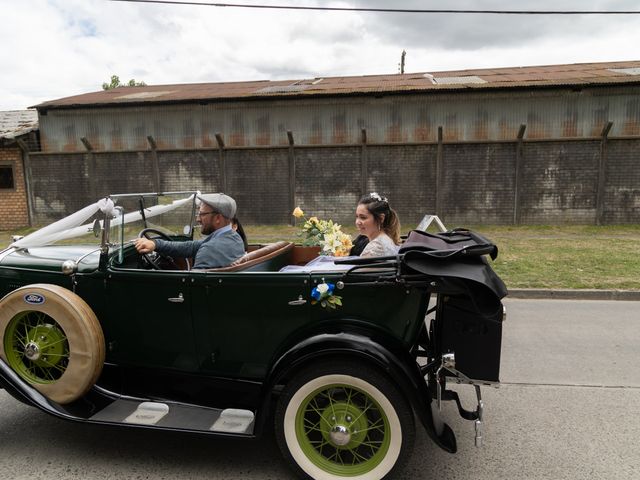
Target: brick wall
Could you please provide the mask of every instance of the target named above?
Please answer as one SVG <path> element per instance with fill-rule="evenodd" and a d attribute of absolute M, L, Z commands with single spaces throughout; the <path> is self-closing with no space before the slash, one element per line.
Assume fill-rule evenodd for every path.
<path fill-rule="evenodd" d="M 28 208 L 24 174 L 23 167 L 22 154 L 20 148 L 0 148 L 0 165 L 11 165 L 13 168 L 14 189 L 10 190 L 0 190 L 0 230 L 10 230 L 22 227 L 27 226 L 29 222 L 28 215 Z"/>
<path fill-rule="evenodd" d="M 521 150 L 518 212 L 516 216 L 516 182 L 517 144 L 512 142 L 443 144 L 440 161 L 442 182 L 437 183 L 438 146 L 433 144 L 363 145 L 317 147 L 295 146 L 292 151 L 287 148 L 225 149 L 222 154 L 216 148 L 207 150 L 78 154 L 31 154 L 35 223 L 42 223 L 79 209 L 105 194 L 150 191 L 200 190 L 204 192 L 224 191 L 237 199 L 240 219 L 245 223 L 277 224 L 290 222 L 292 185 L 295 205 L 300 205 L 307 213 L 345 223 L 352 223 L 356 202 L 362 194 L 373 191 L 386 195 L 399 214 L 404 231 L 417 224 L 424 214 L 437 213 L 449 227 L 483 223 L 512 224 L 516 217 L 524 224 L 596 223 L 601 152 L 601 142 L 592 140 L 574 141 L 525 141 Z M 607 142 L 602 197 L 602 223 L 640 223 L 640 139 L 614 139 Z M 296 168 L 293 183 L 289 176 L 292 157 Z M 158 187 L 154 171 L 156 164 L 160 182 Z M 439 197 L 440 211 L 436 212 L 436 201 Z"/>

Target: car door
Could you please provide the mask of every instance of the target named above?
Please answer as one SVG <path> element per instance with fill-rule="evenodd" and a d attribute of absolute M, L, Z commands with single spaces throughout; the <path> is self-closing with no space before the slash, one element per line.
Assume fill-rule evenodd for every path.
<path fill-rule="evenodd" d="M 113 325 L 114 337 L 107 346 L 109 357 L 118 363 L 138 366 L 159 367 L 190 371 L 197 369 L 191 307 L 189 272 L 183 271 L 136 270 L 130 269 L 109 269 L 106 281 L 107 309 L 110 323 Z"/>
<path fill-rule="evenodd" d="M 265 376 L 276 351 L 308 323 L 310 299 L 309 274 L 268 272 L 209 272 L 194 275 L 192 284 L 194 323 L 200 367 L 203 371 L 217 376 L 260 380 Z"/>

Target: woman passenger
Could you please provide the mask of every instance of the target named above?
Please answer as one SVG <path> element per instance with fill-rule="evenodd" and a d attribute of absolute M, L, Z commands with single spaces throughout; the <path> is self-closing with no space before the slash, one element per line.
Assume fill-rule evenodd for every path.
<path fill-rule="evenodd" d="M 381 196 L 377 193 L 373 192 L 361 198 L 356 209 L 356 217 L 355 224 L 360 234 L 365 235 L 369 241 L 360 256 L 365 257 L 392 256 L 397 254 L 400 242 L 400 224 L 399 219 L 396 213 L 389 205 L 387 198 Z"/>

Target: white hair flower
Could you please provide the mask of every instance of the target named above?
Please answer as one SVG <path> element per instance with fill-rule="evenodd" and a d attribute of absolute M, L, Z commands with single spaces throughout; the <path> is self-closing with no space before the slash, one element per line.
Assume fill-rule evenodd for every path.
<path fill-rule="evenodd" d="M 379 202 L 388 202 L 387 198 L 382 196 L 376 192 L 371 192 L 369 195 L 371 196 L 369 197 Z"/>

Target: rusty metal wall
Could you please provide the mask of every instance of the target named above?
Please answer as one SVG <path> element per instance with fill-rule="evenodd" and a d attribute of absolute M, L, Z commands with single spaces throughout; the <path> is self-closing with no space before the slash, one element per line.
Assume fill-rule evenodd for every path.
<path fill-rule="evenodd" d="M 374 144 L 436 142 L 438 126 L 443 126 L 444 142 L 513 140 L 517 135 L 520 125 L 527 125 L 525 139 L 542 139 L 586 138 L 599 136 L 608 121 L 613 122 L 610 137 L 640 135 L 640 86 L 611 86 L 596 88 L 505 90 L 440 94 L 388 95 L 377 98 L 372 96 L 232 102 L 81 109 L 52 109 L 39 118 L 42 148 L 43 152 L 81 152 L 86 150 L 80 138 L 86 138 L 94 151 L 133 151 L 150 149 L 146 136 L 152 136 L 159 150 L 214 148 L 218 146 L 215 135 L 220 133 L 227 147 L 252 147 L 288 145 L 287 131 L 291 131 L 296 145 L 353 145 L 361 142 L 362 129 L 366 129 L 367 143 Z"/>

